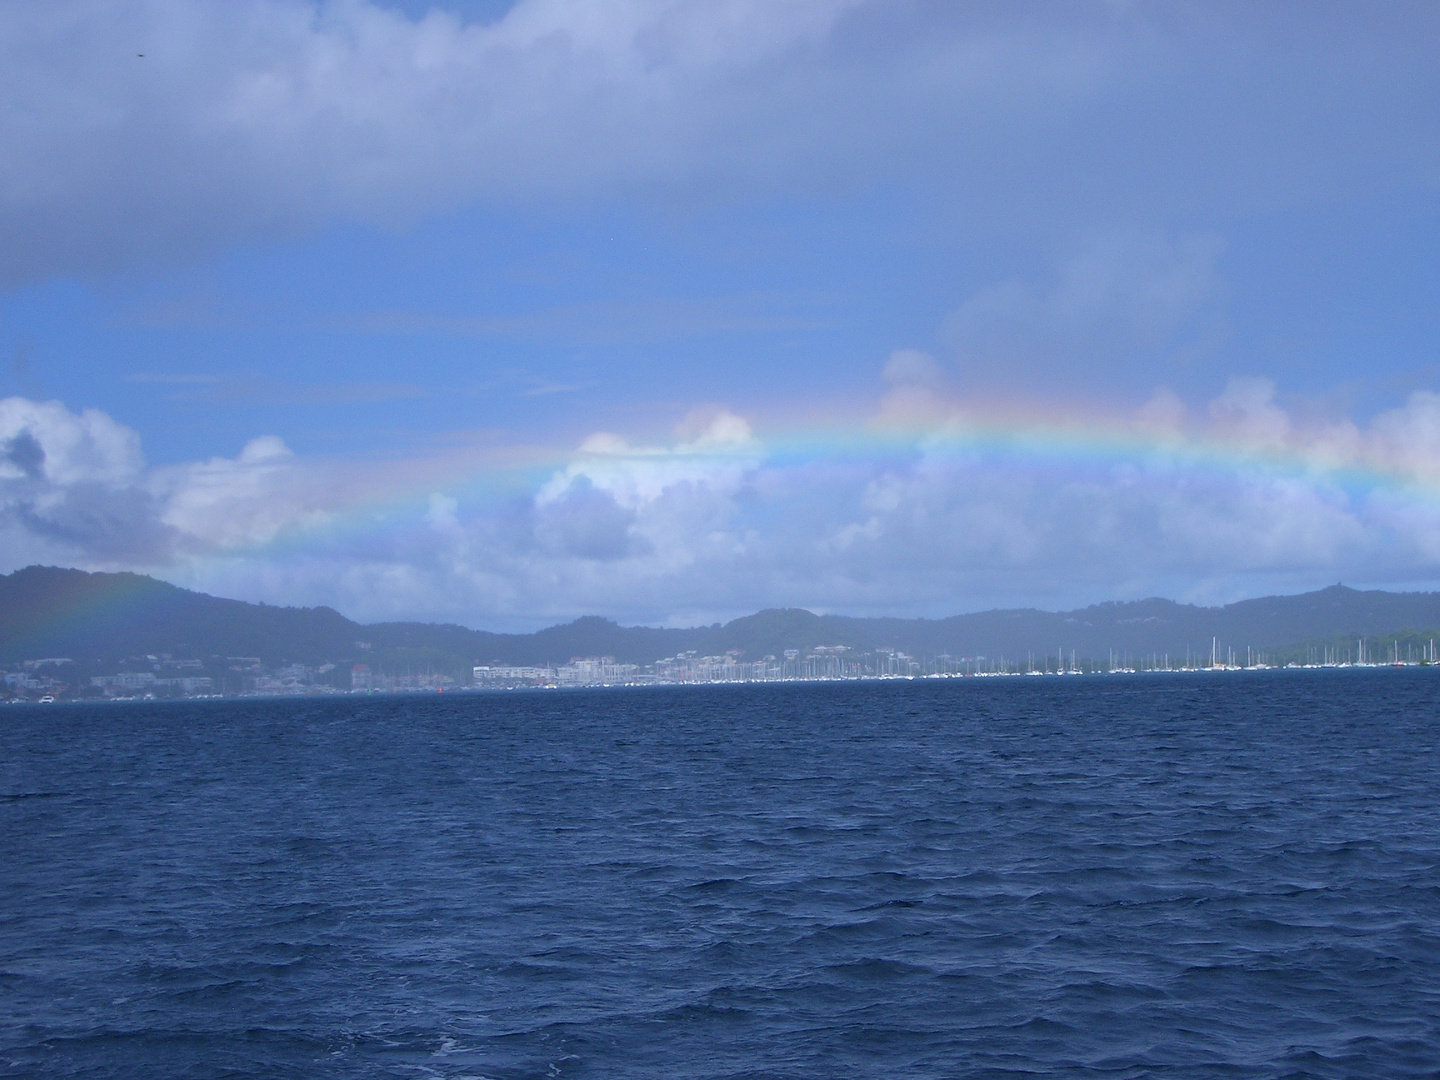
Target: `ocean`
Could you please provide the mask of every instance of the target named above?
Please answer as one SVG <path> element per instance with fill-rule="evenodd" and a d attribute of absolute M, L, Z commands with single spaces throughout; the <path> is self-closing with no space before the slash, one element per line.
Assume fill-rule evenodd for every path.
<path fill-rule="evenodd" d="M 45 1078 L 457 1078 L 1382 1077 L 1440 1076 L 1440 669 L 1399 669 L 661 688 L 429 696 L 25 707 L 0 710 L 0 1075 Z"/>

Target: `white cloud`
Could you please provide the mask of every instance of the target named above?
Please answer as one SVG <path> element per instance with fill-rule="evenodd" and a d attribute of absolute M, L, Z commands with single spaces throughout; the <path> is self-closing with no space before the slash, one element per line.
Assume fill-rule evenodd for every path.
<path fill-rule="evenodd" d="M 97 430 L 111 451 L 76 455 L 91 464 L 47 476 L 26 443 L 0 480 L 0 541 L 12 567 L 31 560 L 151 570 L 184 584 L 253 599 L 329 604 L 359 618 L 438 618 L 496 627 L 532 626 L 591 612 L 648 622 L 720 618 L 775 604 L 855 612 L 938 615 L 993 605 L 1065 606 L 1105 598 L 1157 594 L 1215 600 L 1334 581 L 1433 585 L 1440 577 L 1440 479 L 1433 464 L 1440 437 L 1440 396 L 1422 393 L 1362 426 L 1346 420 L 1304 424 L 1285 411 L 1269 381 L 1236 379 L 1206 410 L 1190 410 L 1163 392 L 1131 427 L 1137 438 L 1094 451 L 1124 420 L 1095 430 L 1013 426 L 1018 443 L 967 437 L 962 413 L 906 440 L 889 436 L 870 452 L 826 451 L 823 435 L 792 445 L 770 443 L 739 416 L 715 406 L 691 413 L 668 442 L 636 443 L 612 433 L 592 436 L 546 478 L 497 498 L 435 481 L 452 463 L 416 461 L 392 467 L 301 458 L 272 436 L 253 440 L 235 457 L 146 469 L 133 434 L 103 415 L 13 399 L 0 404 L 10 440 L 29 431 L 43 451 Z M 420 492 L 410 509 L 366 510 L 381 490 Z M 912 356 L 900 374 L 928 367 Z"/>
<path fill-rule="evenodd" d="M 28 479 L 66 485 L 88 481 L 108 485 L 125 484 L 138 476 L 144 464 L 138 435 L 97 410 L 87 409 L 78 415 L 70 412 L 60 402 L 36 402 L 16 397 L 0 400 L 0 480 Z"/>
<path fill-rule="evenodd" d="M 881 400 L 877 419 L 881 424 L 914 425 L 933 425 L 942 422 L 955 411 L 955 404 L 942 367 L 930 353 L 914 349 L 900 349 L 891 353 L 882 371 L 882 378 L 889 388 Z"/>
<path fill-rule="evenodd" d="M 724 409 L 709 408 L 692 411 L 679 426 L 681 440 L 672 446 L 633 446 L 620 436 L 601 432 L 586 438 L 573 461 L 541 487 L 536 502 L 542 508 L 574 491 L 577 480 L 605 494 L 621 506 L 631 509 L 659 500 L 666 492 L 682 485 L 731 491 L 761 459 L 761 450 L 745 420 Z"/>
<path fill-rule="evenodd" d="M 1380 413 L 1373 419 L 1368 443 L 1369 454 L 1378 464 L 1403 473 L 1409 473 L 1433 483 L 1440 482 L 1440 394 L 1428 391 L 1416 391 L 1410 395 L 1404 406 Z"/>
<path fill-rule="evenodd" d="M 1152 395 L 1136 413 L 1136 421 L 1141 429 L 1157 438 L 1172 439 L 1183 434 L 1188 419 L 1189 411 L 1184 401 L 1172 390 L 1167 387 L 1158 387 Z"/>
<path fill-rule="evenodd" d="M 1209 411 L 1216 424 L 1216 431 L 1223 438 L 1256 448 L 1276 450 L 1284 448 L 1290 442 L 1291 422 L 1289 415 L 1274 402 L 1276 387 L 1272 379 L 1258 377 L 1232 377 L 1221 395 L 1210 403 Z"/>
<path fill-rule="evenodd" d="M 148 477 L 146 486 L 156 498 L 160 521 L 175 530 L 190 550 L 220 550 L 262 544 L 273 540 L 282 530 L 322 524 L 328 519 L 326 504 L 335 496 L 326 494 L 323 471 L 314 465 L 298 466 L 289 448 L 276 436 L 262 436 L 249 441 L 236 459 L 217 458 L 158 469 Z"/>
<path fill-rule="evenodd" d="M 14 397 L 0 400 L 0 515 L 16 551 L 30 561 L 48 551 L 48 558 L 97 565 L 166 566 L 181 556 L 267 542 L 282 530 L 323 520 L 324 471 L 311 464 L 299 468 L 281 439 L 267 435 L 249 441 L 237 458 L 146 469 L 138 434 L 95 409 L 74 413 L 59 402 L 36 402 Z"/>
<path fill-rule="evenodd" d="M 778 453 L 753 433 L 709 450 L 692 423 L 673 444 L 638 447 L 615 435 L 594 436 L 540 488 L 533 510 L 520 510 L 506 528 L 473 506 L 458 515 L 464 542 L 453 537 L 408 587 L 466 620 L 465 603 L 483 607 L 494 624 L 533 625 L 591 610 L 643 622 L 719 618 L 778 603 L 871 613 L 940 614 L 984 606 L 1035 603 L 1058 606 L 1106 597 L 1163 594 L 1211 600 L 1319 585 L 1336 579 L 1431 583 L 1440 577 L 1440 512 L 1426 512 L 1436 495 L 1411 485 L 1414 475 L 1353 492 L 1333 472 L 1333 427 L 1311 430 L 1290 420 L 1265 380 L 1237 380 L 1196 422 L 1174 394 L 1159 393 L 1137 431 L 1164 425 L 1151 453 L 1090 457 L 917 437 L 911 453 L 878 450 L 871 456 Z M 1367 427 L 1346 467 L 1365 469 L 1379 432 L 1409 431 L 1402 458 L 1431 436 L 1423 401 Z M 910 356 L 894 366 L 897 386 L 928 368 Z"/>

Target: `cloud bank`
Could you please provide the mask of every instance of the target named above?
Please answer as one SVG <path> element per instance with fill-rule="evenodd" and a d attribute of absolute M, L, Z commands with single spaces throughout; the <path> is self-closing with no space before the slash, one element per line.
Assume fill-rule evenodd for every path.
<path fill-rule="evenodd" d="M 1279 404 L 1267 379 L 1236 379 L 1203 410 L 1162 393 L 1134 418 L 1095 418 L 1091 424 L 1000 416 L 983 403 L 954 396 L 924 353 L 892 357 L 889 394 L 865 434 L 756 434 L 745 420 L 718 406 L 691 413 L 668 444 L 643 444 L 597 432 L 556 467 L 515 473 L 501 486 L 492 472 L 433 490 L 424 502 L 376 502 L 376 490 L 421 490 L 426 476 L 443 485 L 437 463 L 411 462 L 392 468 L 298 458 L 274 437 L 257 437 L 236 457 L 149 469 L 133 433 L 101 413 L 15 398 L 0 401 L 0 545 L 11 568 L 36 561 L 156 572 L 180 583 L 256 599 L 330 603 L 359 618 L 420 617 L 520 628 L 592 612 L 659 624 L 707 621 L 777 604 L 856 613 L 937 615 L 1048 598 L 1054 606 L 1160 593 L 1207 601 L 1332 582 L 1431 585 L 1440 575 L 1440 395 L 1422 391 L 1362 426 L 1348 420 L 1304 424 Z"/>
<path fill-rule="evenodd" d="M 110 271 L 137 260 L 184 258 L 229 242 L 289 236 L 338 217 L 389 226 L 476 202 L 551 208 L 602 199 L 664 203 L 666 192 L 750 199 L 852 193 L 878 185 L 930 194 L 940 218 L 971 217 L 978 228 L 1087 214 L 1101 224 L 1147 215 L 1334 198 L 1358 184 L 1436 185 L 1433 43 L 1440 18 L 1432 7 L 1254 9 L 1253 5 L 1070 5 L 897 4 L 884 0 L 522 0 L 494 24 L 466 23 L 437 9 L 418 21 L 364 0 L 54 0 L 0 9 L 0 284 Z M 1002 291 L 956 317 L 955 334 L 964 340 L 1047 299 Z M 1060 319 L 1067 299 L 1090 303 L 1060 286 Z M 1191 281 L 1164 282 L 1183 296 Z"/>

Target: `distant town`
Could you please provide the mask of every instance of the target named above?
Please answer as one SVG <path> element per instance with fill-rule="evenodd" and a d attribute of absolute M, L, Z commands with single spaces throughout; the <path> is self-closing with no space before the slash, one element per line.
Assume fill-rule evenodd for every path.
<path fill-rule="evenodd" d="M 360 624 L 328 608 L 282 607 L 208 596 L 141 575 L 34 566 L 0 576 L 0 701 L 129 700 L 218 697 L 429 693 L 582 687 L 1134 673 L 1431 664 L 1440 635 L 1440 594 L 1361 591 L 1338 584 L 1308 593 L 1254 598 L 1212 608 L 1159 599 L 1099 603 L 1072 611 L 990 610 L 933 619 L 821 615 L 801 608 L 770 608 L 723 623 L 685 627 L 624 626 L 592 614 L 529 632 L 493 632 L 456 625 L 403 622 Z"/>
<path fill-rule="evenodd" d="M 35 658 L 3 669 L 0 699 L 8 703 L 45 703 L 68 700 L 140 700 L 323 695 L 370 695 L 665 685 L 691 685 L 893 679 L 1145 674 L 1149 673 L 1432 665 L 1436 656 L 1434 640 L 1371 642 L 1359 637 L 1351 645 L 1314 646 L 1306 656 L 1281 659 L 1263 651 L 1211 643 L 1209 652 L 1135 657 L 1120 652 L 1098 661 L 1059 651 L 1046 655 L 917 658 L 893 647 L 862 651 L 839 645 L 787 650 L 748 661 L 738 649 L 717 656 L 684 652 L 646 664 L 622 663 L 609 656 L 576 657 L 562 664 L 528 666 L 497 663 L 474 664 L 467 677 L 431 670 L 397 672 L 376 670 L 366 663 L 268 666 L 255 657 L 178 658 L 167 654 L 135 657 L 107 672 L 68 657 Z"/>

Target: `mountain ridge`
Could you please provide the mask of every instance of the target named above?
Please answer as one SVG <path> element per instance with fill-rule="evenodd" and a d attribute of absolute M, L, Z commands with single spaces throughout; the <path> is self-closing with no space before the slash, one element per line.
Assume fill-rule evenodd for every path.
<path fill-rule="evenodd" d="M 411 622 L 357 623 L 329 607 L 281 607 L 210 596 L 135 573 L 99 573 L 34 565 L 0 577 L 0 663 L 51 656 L 108 660 L 137 655 L 252 656 L 268 662 L 409 662 L 422 655 L 454 667 L 471 663 L 560 664 L 575 656 L 610 655 L 622 662 L 646 663 L 687 650 L 714 656 L 733 649 L 751 660 L 793 649 L 840 645 L 859 652 L 889 647 L 918 656 L 1052 656 L 1061 650 L 1087 660 L 1118 654 L 1208 655 L 1213 638 L 1223 647 L 1270 649 L 1347 634 L 1372 636 L 1440 626 L 1440 593 L 1399 593 L 1334 586 L 1303 594 L 1261 597 L 1210 608 L 1158 598 L 1105 602 L 1074 610 L 995 609 L 934 619 L 869 618 L 816 614 L 800 607 L 766 609 L 725 623 L 691 628 L 628 627 L 594 615 L 526 634 L 504 634 L 447 624 Z"/>

